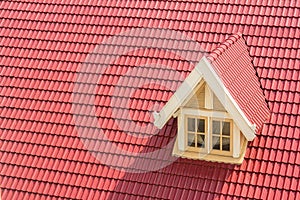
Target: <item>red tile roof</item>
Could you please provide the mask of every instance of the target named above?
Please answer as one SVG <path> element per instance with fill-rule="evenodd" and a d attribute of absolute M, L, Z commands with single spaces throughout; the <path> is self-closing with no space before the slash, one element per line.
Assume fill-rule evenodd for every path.
<path fill-rule="evenodd" d="M 256 134 L 260 131 L 265 121 L 269 118 L 270 112 L 266 101 L 260 85 L 258 79 L 256 72 L 253 67 L 252 60 L 248 52 L 248 48 L 243 37 L 241 33 L 231 35 L 224 43 L 223 43 L 218 47 L 210 53 L 208 57 L 216 73 L 220 78 L 225 86 L 227 88 L 239 107 L 245 115 L 251 124 L 255 124 L 256 128 Z"/>
<path fill-rule="evenodd" d="M 79 1 L 73 0 L 63 1 L 40 2 L 28 1 L 1 1 L 0 58 L 0 118 L 0 182 L 2 199 L 54 199 L 58 198 L 89 199 L 157 198 L 162 199 L 248 198 L 267 199 L 275 198 L 288 199 L 300 199 L 300 193 L 300 146 L 299 142 L 300 128 L 299 40 L 299 17 L 300 8 L 296 1 L 274 1 L 271 6 L 269 1 L 220 1 L 216 3 L 211 1 L 195 2 L 145 1 L 140 2 L 126 1 Z M 263 126 L 262 131 L 253 142 L 249 143 L 243 164 L 239 166 L 184 159 L 175 159 L 170 156 L 177 129 L 176 120 L 172 120 L 160 131 L 155 130 L 151 124 L 151 110 L 164 104 L 198 61 L 203 48 L 207 53 L 214 49 L 230 35 L 238 32 L 242 33 L 248 45 L 255 69 L 271 110 L 270 122 Z M 73 92 L 81 65 L 89 57 L 91 62 L 85 62 L 87 67 L 95 67 L 110 59 L 115 60 L 102 72 L 100 80 L 98 74 L 89 73 L 88 80 L 97 81 L 96 95 L 92 95 L 87 86 L 82 98 L 88 102 L 80 108 L 84 111 L 89 110 L 94 106 L 99 125 L 103 126 L 101 130 L 87 124 L 93 120 L 93 113 L 74 116 Z M 138 27 L 150 28 L 153 38 L 142 38 L 143 32 L 130 36 L 122 37 L 122 33 Z M 186 36 L 184 40 L 178 40 L 172 35 L 166 35 L 164 29 L 176 31 Z M 91 54 L 97 46 L 104 52 L 111 49 L 115 50 L 105 56 Z M 164 47 L 139 49 L 144 43 Z M 159 170 L 137 173 L 149 168 L 156 169 L 159 165 L 163 166 Z M 198 41 L 202 48 L 193 47 L 191 41 Z M 143 156 L 150 152 L 155 152 L 150 158 Z M 108 143 L 117 146 L 112 152 Z M 130 46 L 135 51 L 125 52 Z M 85 137 L 79 138 L 81 132 L 86 133 Z M 162 147 L 166 147 L 165 151 L 158 151 Z M 101 159 L 96 159 L 95 155 L 101 155 Z M 92 58 L 105 58 L 96 61 Z M 151 63 L 154 68 L 146 67 Z M 93 99 L 93 105 L 88 104 Z"/>

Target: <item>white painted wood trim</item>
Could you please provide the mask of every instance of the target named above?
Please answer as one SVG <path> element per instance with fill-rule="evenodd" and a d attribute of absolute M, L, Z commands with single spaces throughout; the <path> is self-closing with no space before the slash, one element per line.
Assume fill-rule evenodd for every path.
<path fill-rule="evenodd" d="M 180 112 L 178 115 L 177 119 L 178 121 L 178 131 L 177 135 L 178 141 L 178 149 L 181 151 L 185 151 L 187 146 L 186 143 L 187 145 L 187 133 L 185 133 L 185 124 L 184 115 Z"/>
<path fill-rule="evenodd" d="M 205 65 L 205 62 L 201 61 L 200 61 L 195 68 L 188 76 L 185 80 L 162 109 L 159 113 L 155 112 L 153 113 L 154 117 L 154 125 L 160 129 L 163 127 L 172 116 L 175 111 L 180 107 L 197 85 L 202 79 L 203 77 L 202 73 L 198 70 L 196 69 L 203 67 L 200 65 Z"/>
<path fill-rule="evenodd" d="M 235 158 L 236 158 L 240 157 L 241 143 L 240 145 L 240 131 L 236 124 L 234 122 L 233 124 L 233 146 L 232 144 L 233 148 L 233 155 L 231 155 Z"/>
<path fill-rule="evenodd" d="M 230 117 L 232 117 L 227 112 L 207 110 L 203 109 L 201 110 L 192 108 L 188 108 L 180 107 L 177 112 L 178 128 L 178 134 L 174 146 L 173 151 L 173 155 L 178 156 L 185 158 L 196 159 L 221 162 L 230 163 L 241 164 L 244 158 L 245 151 L 247 144 L 246 139 L 241 145 L 241 133 L 238 127 Z M 211 127 L 212 119 L 223 119 L 227 121 L 230 121 L 232 125 L 231 130 L 230 139 L 231 137 L 231 150 L 229 154 L 224 153 L 226 152 L 216 154 L 211 148 Z M 206 118 L 206 125 L 207 129 L 206 140 L 206 148 L 201 150 L 198 149 L 196 150 L 187 146 L 187 139 L 186 120 L 188 116 L 193 117 L 200 116 Z"/>
<path fill-rule="evenodd" d="M 252 141 L 256 137 L 255 132 L 256 126 L 249 121 L 227 89 L 223 84 L 221 80 L 216 73 L 208 60 L 204 56 L 190 74 L 169 100 L 159 113 L 155 112 L 153 113 L 154 117 L 154 125 L 160 129 L 164 126 L 167 122 L 177 110 L 183 104 L 193 91 L 197 84 L 204 79 L 210 88 L 220 101 L 231 117 L 242 132 L 248 141 Z"/>
<path fill-rule="evenodd" d="M 219 111 L 207 110 L 200 109 L 188 108 L 182 108 L 182 114 L 187 115 L 199 116 L 203 116 L 213 118 L 232 119 L 231 118 L 231 116 L 226 112 Z"/>
<path fill-rule="evenodd" d="M 207 83 L 205 86 L 205 108 L 208 109 L 213 109 L 213 93 L 209 87 Z"/>
<path fill-rule="evenodd" d="M 179 138 L 177 136 L 172 153 L 173 157 L 174 156 L 191 159 L 200 160 L 212 161 L 217 162 L 223 163 L 240 164 L 238 165 L 242 164 L 246 150 L 247 142 L 244 143 L 242 147 L 242 152 L 239 158 L 234 158 L 231 156 L 216 155 L 203 153 L 187 151 L 180 151 L 178 148 L 178 140 Z"/>
<path fill-rule="evenodd" d="M 227 89 L 223 84 L 221 80 L 216 73 L 208 60 L 204 57 L 201 60 L 206 63 L 205 65 L 201 65 L 201 67 L 197 65 L 196 68 L 202 73 L 205 80 L 208 85 L 223 105 L 226 110 L 232 115 L 232 118 L 237 125 L 241 130 L 245 136 L 248 141 L 251 141 L 256 137 L 255 132 L 255 125 L 251 124 L 236 102 Z"/>

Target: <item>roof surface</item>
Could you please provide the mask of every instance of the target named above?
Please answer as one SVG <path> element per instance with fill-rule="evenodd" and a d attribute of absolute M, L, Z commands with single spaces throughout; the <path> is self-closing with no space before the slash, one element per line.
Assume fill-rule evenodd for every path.
<path fill-rule="evenodd" d="M 221 198 L 228 197 L 266 199 L 300 199 L 300 138 L 300 120 L 299 47 L 300 5 L 295 1 L 274 1 L 271 6 L 268 1 L 233 1 L 176 2 L 154 1 L 133 2 L 107 1 L 50 1 L 24 1 L 1 1 L 0 58 L 0 118 L 0 179 L 2 199 L 54 199 L 58 198 L 79 199 L 112 199 L 137 198 L 180 199 Z M 203 51 L 211 52 L 230 35 L 238 32 L 242 33 L 249 48 L 253 63 L 271 111 L 271 118 L 253 142 L 249 143 L 244 162 L 240 166 L 170 157 L 177 130 L 176 120 L 170 120 L 162 130 L 156 130 L 152 124 L 151 112 L 164 104 L 201 58 Z M 196 40 L 202 48 L 193 44 Z"/>
<path fill-rule="evenodd" d="M 221 45 L 211 52 L 208 58 L 210 61 L 214 70 L 230 93 L 237 104 L 251 124 L 255 124 L 255 132 L 258 133 L 261 129 L 265 121 L 269 118 L 270 112 L 269 110 L 255 70 L 253 67 L 252 60 L 249 54 L 248 48 L 242 35 L 238 33 L 231 36 L 223 43 Z"/>

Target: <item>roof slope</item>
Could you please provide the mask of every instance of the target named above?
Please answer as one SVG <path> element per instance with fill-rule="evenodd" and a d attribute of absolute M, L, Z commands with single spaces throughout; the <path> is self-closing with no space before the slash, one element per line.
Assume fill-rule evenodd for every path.
<path fill-rule="evenodd" d="M 195 2 L 144 1 L 140 2 L 126 1 L 53 1 L 49 3 L 24 0 L 24 1 L 0 1 L 0 12 L 0 55 L 0 87 L 0 179 L 2 199 L 46 199 L 67 198 L 71 199 L 128 198 L 192 199 L 220 197 L 256 198 L 261 199 L 281 198 L 300 199 L 300 193 L 300 158 L 299 77 L 299 37 L 299 18 L 300 8 L 296 1 L 274 1 L 271 6 L 268 1 L 251 2 L 243 1 L 239 4 L 232 0 L 213 3 L 209 1 Z M 254 141 L 250 143 L 243 164 L 239 166 L 182 159 L 172 160 L 171 153 L 176 132 L 176 120 L 170 120 L 162 130 L 158 131 L 151 125 L 151 110 L 163 105 L 193 68 L 195 63 L 201 58 L 202 50 L 209 52 L 217 47 L 229 34 L 238 32 L 242 33 L 248 45 L 254 65 L 271 110 L 271 117 L 269 123 L 263 126 L 262 131 Z M 81 103 L 83 112 L 95 104 L 95 111 L 101 130 L 94 127 L 93 114 L 74 115 L 73 91 L 83 61 L 89 67 L 105 63 L 109 57 L 115 60 L 101 72 L 101 79 L 97 79 L 96 95 L 92 95 L 88 88 L 82 93 L 83 99 L 88 99 L 86 104 Z M 181 40 L 163 31 L 162 28 L 182 32 L 194 41 L 198 41 L 203 49 L 191 46 L 188 40 Z M 152 38 L 144 38 L 145 32 L 136 32 L 132 35 L 114 36 L 138 27 L 156 28 Z M 115 50 L 106 55 L 104 59 L 93 60 L 91 54 L 97 46 L 105 53 L 111 47 Z M 156 152 L 162 147 L 166 147 L 162 154 L 153 154 L 150 158 L 143 156 L 150 152 Z M 156 48 L 137 48 L 149 43 L 151 39 Z M 106 148 L 107 144 L 117 145 L 116 151 Z M 128 51 L 122 56 L 122 50 L 133 46 L 134 51 Z M 94 77 L 99 78 L 96 73 L 87 73 L 89 80 Z M 149 168 L 156 169 L 160 163 L 163 168 L 150 172 Z M 103 131 L 106 138 L 100 137 L 99 131 Z M 146 173 L 131 173 L 135 170 L 143 171 Z M 101 155 L 102 160 L 96 159 L 94 155 Z M 159 40 L 158 34 L 166 40 Z M 150 63 L 156 67 L 148 67 Z M 117 149 L 125 150 L 117 153 Z M 160 45 L 167 48 L 159 49 Z M 80 135 L 81 131 L 87 135 Z M 92 99 L 95 103 L 90 105 Z"/>
<path fill-rule="evenodd" d="M 225 86 L 227 88 L 239 107 L 243 112 L 251 124 L 256 124 L 256 134 L 261 129 L 265 121 L 269 116 L 269 111 L 268 106 L 265 100 L 265 97 L 261 89 L 261 86 L 259 82 L 253 65 L 252 60 L 248 52 L 248 49 L 241 33 L 231 35 L 224 43 L 211 52 L 208 58 L 210 60 L 215 71 L 221 79 Z"/>

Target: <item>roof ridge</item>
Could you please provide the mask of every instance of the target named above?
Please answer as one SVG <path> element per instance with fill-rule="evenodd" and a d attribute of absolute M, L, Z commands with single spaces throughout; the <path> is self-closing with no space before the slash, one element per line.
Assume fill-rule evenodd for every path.
<path fill-rule="evenodd" d="M 209 54 L 207 58 L 210 62 L 212 62 L 214 61 L 220 56 L 228 49 L 237 41 L 241 38 L 243 38 L 243 37 L 242 33 L 238 32 L 231 35 L 222 43 Z"/>

